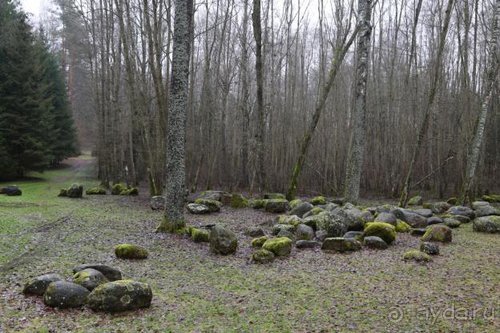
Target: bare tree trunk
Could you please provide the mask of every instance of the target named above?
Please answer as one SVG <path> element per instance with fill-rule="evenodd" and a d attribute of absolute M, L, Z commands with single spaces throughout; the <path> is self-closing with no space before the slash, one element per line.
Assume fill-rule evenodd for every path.
<path fill-rule="evenodd" d="M 434 64 L 433 77 L 431 83 L 429 95 L 427 103 L 425 107 L 424 118 L 420 128 L 415 148 L 414 149 L 403 187 L 399 203 L 399 206 L 406 207 L 408 200 L 414 166 L 418 157 L 423 144 L 424 138 L 428 129 L 431 116 L 432 110 L 440 79 L 441 68 L 447 32 L 448 32 L 449 24 L 454 0 L 448 0 L 445 16 L 444 24 L 440 36 L 436 59 Z"/>
<path fill-rule="evenodd" d="M 253 0 L 253 14 L 252 12 L 253 31 L 256 44 L 256 60 L 255 67 L 256 71 L 257 95 L 257 133 L 256 137 L 257 145 L 257 176 L 260 191 L 264 191 L 266 187 L 266 176 L 264 164 L 264 157 L 265 159 L 264 148 L 265 122 L 264 110 L 263 87 L 264 82 L 263 73 L 262 41 L 261 12 L 261 0 Z"/>
<path fill-rule="evenodd" d="M 356 65 L 356 80 L 355 95 L 354 118 L 354 125 L 350 146 L 350 150 L 346 172 L 346 178 L 344 195 L 346 200 L 355 204 L 359 198 L 359 192 L 365 145 L 366 119 L 366 105 L 367 83 L 369 64 L 369 54 L 372 28 L 371 23 L 371 12 L 372 0 L 358 0 L 358 17 L 360 29 L 357 42 Z"/>
<path fill-rule="evenodd" d="M 467 203 L 473 199 L 471 192 L 472 185 L 475 177 L 480 154 L 481 147 L 483 139 L 488 112 L 492 101 L 498 79 L 499 63 L 498 41 L 500 32 L 499 24 L 500 16 L 500 0 L 496 0 L 495 11 L 492 27 L 490 62 L 489 68 L 487 68 L 486 86 L 484 98 L 482 102 L 481 109 L 477 122 L 474 137 L 470 148 L 470 152 L 467 159 L 466 173 L 460 200 L 459 200 L 462 205 Z"/>
<path fill-rule="evenodd" d="M 341 46 L 337 48 L 334 58 L 332 59 L 332 63 L 329 71 L 327 80 L 323 88 L 319 99 L 316 105 L 314 113 L 300 146 L 300 150 L 298 159 L 293 169 L 291 178 L 287 193 L 286 195 L 288 200 L 293 200 L 296 194 L 298 179 L 302 170 L 310 143 L 327 100 L 329 94 L 344 58 L 348 50 L 354 41 L 360 26 L 358 25 L 356 29 L 352 34 L 348 41 L 346 43 L 347 35 L 345 35 Z"/>
<path fill-rule="evenodd" d="M 186 112 L 188 104 L 189 76 L 190 50 L 191 40 L 193 36 L 193 0 L 175 0 L 175 7 L 174 31 L 173 42 L 172 69 L 169 97 L 168 131 L 166 148 L 167 159 L 166 164 L 166 207 L 163 220 L 158 227 L 158 232 L 174 232 L 184 227 L 185 223 L 183 212 L 186 192 L 185 175 L 185 150 Z"/>

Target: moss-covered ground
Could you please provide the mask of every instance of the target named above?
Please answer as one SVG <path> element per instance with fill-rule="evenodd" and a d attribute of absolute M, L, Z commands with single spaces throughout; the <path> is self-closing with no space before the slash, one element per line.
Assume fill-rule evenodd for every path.
<path fill-rule="evenodd" d="M 188 216 L 189 225 L 198 226 L 218 222 L 237 232 L 240 244 L 236 255 L 224 257 L 210 254 L 208 243 L 195 243 L 187 236 L 154 233 L 162 213 L 150 210 L 146 193 L 142 190 L 138 197 L 122 196 L 86 196 L 82 199 L 57 198 L 58 190 L 78 181 L 86 189 L 99 183 L 92 177 L 92 158 L 70 160 L 70 167 L 32 175 L 33 179 L 17 182 L 23 191 L 22 197 L 0 196 L 0 332 L 304 332 L 500 332 L 500 236 L 474 233 L 470 224 L 454 229 L 452 244 L 441 245 L 441 254 L 426 264 L 402 261 L 403 252 L 419 246 L 419 239 L 406 234 L 400 234 L 388 250 L 379 251 L 366 249 L 349 254 L 324 253 L 320 250 L 292 250 L 291 256 L 263 265 L 252 264 L 249 259 L 252 252 L 251 239 L 243 234 L 244 228 L 261 224 L 266 229 L 275 215 L 251 209 L 232 209 L 224 206 L 221 212 L 205 216 Z M 89 309 L 57 310 L 46 307 L 40 298 L 22 296 L 21 287 L 30 278 L 47 272 L 56 272 L 70 278 L 72 267 L 82 263 L 103 263 L 119 268 L 126 277 L 149 283 L 155 295 L 150 309 L 111 315 L 93 312 Z M 145 247 L 149 252 L 149 259 L 137 261 L 115 259 L 114 246 L 121 243 L 132 243 Z"/>

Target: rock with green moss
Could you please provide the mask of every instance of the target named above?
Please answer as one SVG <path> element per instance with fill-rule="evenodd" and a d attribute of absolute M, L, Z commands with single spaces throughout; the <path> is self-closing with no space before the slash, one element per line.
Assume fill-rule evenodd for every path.
<path fill-rule="evenodd" d="M 484 195 L 480 198 L 483 200 L 492 203 L 500 203 L 500 194 L 490 194 L 488 195 Z"/>
<path fill-rule="evenodd" d="M 317 205 L 325 205 L 327 202 L 325 197 L 323 196 L 315 196 L 317 197 L 313 197 L 310 201 L 311 204 L 316 206 Z"/>
<path fill-rule="evenodd" d="M 314 239 L 315 234 L 313 228 L 304 224 L 299 224 L 296 229 L 295 234 L 295 238 L 298 240 L 310 240 Z"/>
<path fill-rule="evenodd" d="M 448 226 L 442 225 L 431 225 L 426 229 L 425 233 L 420 240 L 425 241 L 431 241 L 447 243 L 452 241 L 452 230 Z"/>
<path fill-rule="evenodd" d="M 107 194 L 106 189 L 105 189 L 101 187 L 97 186 L 86 190 L 86 195 L 105 195 Z"/>
<path fill-rule="evenodd" d="M 404 221 L 414 228 L 425 228 L 427 225 L 427 218 L 424 217 L 410 210 L 399 208 L 398 209 L 394 209 L 392 212 L 397 218 L 403 221 Z"/>
<path fill-rule="evenodd" d="M 83 186 L 78 184 L 72 184 L 66 191 L 66 196 L 70 198 L 82 198 L 83 194 Z"/>
<path fill-rule="evenodd" d="M 249 236 L 250 237 L 258 237 L 265 236 L 265 233 L 263 229 L 259 227 L 252 227 L 245 230 L 245 235 Z"/>
<path fill-rule="evenodd" d="M 117 183 L 112 186 L 111 193 L 113 195 L 120 195 L 123 191 L 127 190 L 127 186 L 125 184 L 121 183 Z"/>
<path fill-rule="evenodd" d="M 204 199 L 213 200 L 221 202 L 225 200 L 225 198 L 231 198 L 231 194 L 227 192 L 218 190 L 208 190 L 200 193 L 197 197 L 199 199 Z"/>
<path fill-rule="evenodd" d="M 192 239 L 195 243 L 208 242 L 209 242 L 209 232 L 206 230 L 194 228 L 192 228 L 190 234 Z"/>
<path fill-rule="evenodd" d="M 255 263 L 264 264 L 272 262 L 275 258 L 275 257 L 274 253 L 268 250 L 264 249 L 260 249 L 255 251 L 252 255 L 252 259 Z"/>
<path fill-rule="evenodd" d="M 207 206 L 209 210 L 211 212 L 219 212 L 222 206 L 222 203 L 218 201 L 210 199 L 199 198 L 195 200 L 195 204 Z"/>
<path fill-rule="evenodd" d="M 237 209 L 240 208 L 247 208 L 249 204 L 247 198 L 240 194 L 232 194 L 230 202 L 230 206 Z"/>
<path fill-rule="evenodd" d="M 266 212 L 275 213 L 283 213 L 287 211 L 289 207 L 289 202 L 285 199 L 268 199 L 265 205 L 265 210 Z"/>
<path fill-rule="evenodd" d="M 382 222 L 370 222 L 372 223 L 367 223 L 363 233 L 363 237 L 374 236 L 380 237 L 382 239 L 389 245 L 396 239 L 396 230 L 394 226 L 390 224 Z"/>
<path fill-rule="evenodd" d="M 130 280 L 120 280 L 103 284 L 94 289 L 88 296 L 87 305 L 93 310 L 113 313 L 150 307 L 153 295 L 150 287 L 148 284 Z"/>
<path fill-rule="evenodd" d="M 253 199 L 249 200 L 249 207 L 253 208 L 254 209 L 261 209 L 265 208 L 265 206 L 268 200 L 266 199 Z"/>
<path fill-rule="evenodd" d="M 300 202 L 299 204 L 294 206 L 295 207 L 291 207 L 290 215 L 295 215 L 301 218 L 306 214 L 313 209 L 314 206 L 311 203 L 307 202 Z"/>
<path fill-rule="evenodd" d="M 109 281 L 121 280 L 122 278 L 122 273 L 117 269 L 107 265 L 101 264 L 83 264 L 81 265 L 75 266 L 73 269 L 73 274 L 77 274 L 76 273 L 85 269 L 90 268 L 97 270 L 103 274 Z"/>
<path fill-rule="evenodd" d="M 409 199 L 408 204 L 410 206 L 415 206 L 422 205 L 423 201 L 422 197 L 418 195 L 417 196 L 413 196 L 413 197 Z"/>
<path fill-rule="evenodd" d="M 440 216 L 443 221 L 442 223 L 444 223 L 444 219 L 449 218 L 455 219 L 463 224 L 465 224 L 471 222 L 471 220 L 468 216 L 462 215 L 455 215 L 449 214 L 445 214 Z"/>
<path fill-rule="evenodd" d="M 296 228 L 294 225 L 286 224 L 275 224 L 272 229 L 272 233 L 273 235 L 277 235 L 283 230 L 287 231 L 291 233 L 294 233 Z"/>
<path fill-rule="evenodd" d="M 430 209 L 435 214 L 442 214 L 448 210 L 451 206 L 449 203 L 445 202 L 434 202 L 432 203 L 425 203 L 423 204 L 423 208 Z"/>
<path fill-rule="evenodd" d="M 262 237 L 254 238 L 251 243 L 252 247 L 261 248 L 265 242 L 269 239 L 267 236 L 260 236 Z"/>
<path fill-rule="evenodd" d="M 298 206 L 302 203 L 304 202 L 300 199 L 294 199 L 289 202 L 290 209 L 292 209 L 292 210 Z"/>
<path fill-rule="evenodd" d="M 286 237 L 293 241 L 296 239 L 295 234 L 287 230 L 280 230 L 280 232 L 275 236 L 278 237 Z"/>
<path fill-rule="evenodd" d="M 286 196 L 284 194 L 280 193 L 265 193 L 263 196 L 264 199 L 286 199 Z"/>
<path fill-rule="evenodd" d="M 403 258 L 406 261 L 412 260 L 418 262 L 428 262 L 432 260 L 432 259 L 428 254 L 418 250 L 414 249 L 415 250 L 410 250 L 404 253 Z"/>
<path fill-rule="evenodd" d="M 500 215 L 500 210 L 492 206 L 489 202 L 483 201 L 476 201 L 472 203 L 472 207 L 474 211 L 475 215 L 475 217 L 480 217 L 494 215 Z"/>
<path fill-rule="evenodd" d="M 439 255 L 440 252 L 439 245 L 435 243 L 429 242 L 422 242 L 420 245 L 420 251 L 421 251 L 430 255 Z"/>
<path fill-rule="evenodd" d="M 454 218 L 445 218 L 443 221 L 444 225 L 445 225 L 451 228 L 456 228 L 460 227 L 461 223 L 461 222 Z"/>
<path fill-rule="evenodd" d="M 299 225 L 299 224 L 303 223 L 303 220 L 297 216 L 295 215 L 279 215 L 277 219 L 278 224 L 289 224 L 295 226 Z"/>
<path fill-rule="evenodd" d="M 125 259 L 146 259 L 148 256 L 148 251 L 144 248 L 140 246 L 132 244 L 120 244 L 115 247 L 115 254 L 118 258 Z"/>
<path fill-rule="evenodd" d="M 303 216 L 306 217 L 316 215 L 317 215 L 325 211 L 323 208 L 319 207 L 315 207 L 312 209 L 306 214 Z"/>
<path fill-rule="evenodd" d="M 138 189 L 134 187 L 129 187 L 131 188 L 126 188 L 126 189 L 121 191 L 120 194 L 120 195 L 129 196 L 137 196 L 139 193 Z"/>
<path fill-rule="evenodd" d="M 58 197 L 67 197 L 67 189 L 60 189 L 60 191 L 58 195 Z"/>
<path fill-rule="evenodd" d="M 59 281 L 63 280 L 61 276 L 57 274 L 45 274 L 34 278 L 27 283 L 26 284 L 23 289 L 23 293 L 29 295 L 38 295 L 40 296 L 44 294 L 47 288 L 52 282 Z"/>
<path fill-rule="evenodd" d="M 43 296 L 43 300 L 46 305 L 51 307 L 55 307 L 63 309 L 66 308 L 74 308 L 79 307 L 84 305 L 86 301 L 89 294 L 89 290 L 82 286 L 71 282 L 63 281 L 56 281 L 49 284 Z"/>
<path fill-rule="evenodd" d="M 392 225 L 396 226 L 398 220 L 395 215 L 389 212 L 380 212 L 375 218 L 375 222 L 383 222 L 388 223 Z"/>
<path fill-rule="evenodd" d="M 91 291 L 101 284 L 109 282 L 107 278 L 99 271 L 91 268 L 87 268 L 76 273 L 73 277 L 73 282 L 82 286 Z"/>
<path fill-rule="evenodd" d="M 399 220 L 397 220 L 395 228 L 396 232 L 403 233 L 407 233 L 411 231 L 412 229 L 410 225 L 403 221 Z"/>
<path fill-rule="evenodd" d="M 238 243 L 235 233 L 230 230 L 219 225 L 215 225 L 215 226 L 211 228 L 210 235 L 210 248 L 212 252 L 216 254 L 227 255 L 235 253 L 237 249 Z"/>
<path fill-rule="evenodd" d="M 479 232 L 496 234 L 500 233 L 500 216 L 483 216 L 485 217 L 480 217 L 475 219 L 473 222 L 473 229 L 475 232 Z"/>
<path fill-rule="evenodd" d="M 328 251 L 347 252 L 357 251 L 361 249 L 361 243 L 357 240 L 352 238 L 334 237 L 326 238 L 323 242 L 322 246 L 322 250 Z"/>
<path fill-rule="evenodd" d="M 269 251 L 273 253 L 277 256 L 286 256 L 290 254 L 291 253 L 292 245 L 293 243 L 291 239 L 287 237 L 278 237 L 280 238 L 275 238 L 269 239 L 263 244 L 262 248 Z"/>

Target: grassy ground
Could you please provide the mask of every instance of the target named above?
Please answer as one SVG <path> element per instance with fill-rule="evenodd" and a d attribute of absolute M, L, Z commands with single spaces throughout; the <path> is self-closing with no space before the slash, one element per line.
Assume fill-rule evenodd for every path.
<path fill-rule="evenodd" d="M 250 263 L 250 240 L 242 234 L 246 227 L 259 224 L 267 226 L 273 215 L 249 209 L 235 210 L 224 207 L 221 213 L 202 217 L 188 216 L 191 225 L 220 222 L 238 233 L 240 244 L 236 256 L 223 257 L 210 254 L 206 244 L 195 244 L 185 237 L 153 233 L 162 213 L 150 211 L 145 192 L 138 197 L 96 196 L 79 199 L 57 198 L 58 190 L 78 181 L 87 188 L 97 183 L 91 176 L 92 159 L 71 160 L 71 167 L 34 175 L 40 178 L 16 183 L 23 189 L 23 197 L 0 197 L 0 332 L 417 332 L 500 332 L 500 236 L 473 233 L 470 224 L 455 230 L 453 244 L 441 246 L 441 253 L 431 264 L 423 265 L 401 261 L 402 255 L 408 249 L 418 247 L 419 239 L 400 233 L 395 244 L 385 251 L 364 250 L 347 255 L 324 253 L 320 250 L 293 250 L 291 257 L 263 266 Z M 57 310 L 45 307 L 39 298 L 25 297 L 19 292 L 27 279 L 45 273 L 54 271 L 70 278 L 72 267 L 81 263 L 104 263 L 119 268 L 127 277 L 150 283 L 155 293 L 151 309 L 114 315 L 95 313 L 87 309 Z M 125 261 L 114 258 L 113 246 L 123 242 L 131 242 L 147 247 L 151 256 L 145 261 Z"/>

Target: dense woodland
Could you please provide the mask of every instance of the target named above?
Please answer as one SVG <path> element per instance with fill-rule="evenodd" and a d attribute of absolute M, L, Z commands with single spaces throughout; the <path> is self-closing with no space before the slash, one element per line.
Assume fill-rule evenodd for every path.
<path fill-rule="evenodd" d="M 361 166 L 360 187 L 362 196 L 399 197 L 407 182 L 410 192 L 427 191 L 435 196 L 458 195 L 468 178 L 478 131 L 482 127 L 472 188 L 480 193 L 500 189 L 497 167 L 500 161 L 500 116 L 498 94 L 498 53 L 494 31 L 498 0 L 386 0 L 370 1 L 336 0 L 332 1 L 210 0 L 193 2 L 192 25 L 186 133 L 186 178 L 189 191 L 219 188 L 253 191 L 266 190 L 288 192 L 292 173 L 297 169 L 297 193 L 343 195 L 348 165 L 352 162 L 353 142 L 358 142 L 364 155 L 356 159 Z M 98 174 L 103 183 L 148 181 L 152 195 L 162 193 L 166 179 L 168 115 L 170 101 L 175 9 L 173 0 L 57 0 L 54 11 L 42 20 L 51 48 L 57 52 L 66 75 L 70 100 L 82 147 L 92 149 L 98 158 Z M 360 60 L 366 59 L 364 100 L 359 98 Z M 360 125 L 363 141 L 353 134 Z M 368 11 L 362 11 L 362 3 L 367 3 Z M 364 113 L 358 113 L 358 105 L 363 105 Z"/>
<path fill-rule="evenodd" d="M 17 9 L 13 2 L 1 0 L 0 5 L 0 180 L 24 176 L 27 171 L 34 170 L 41 171 L 50 166 L 54 166 L 67 157 L 77 153 L 75 132 L 68 102 L 64 77 L 56 54 L 51 52 L 43 30 L 34 32 L 28 21 L 27 15 Z"/>

